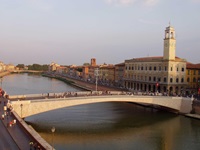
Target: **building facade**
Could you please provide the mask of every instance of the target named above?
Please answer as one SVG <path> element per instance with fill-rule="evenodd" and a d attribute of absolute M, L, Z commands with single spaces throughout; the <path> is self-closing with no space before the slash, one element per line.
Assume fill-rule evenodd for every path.
<path fill-rule="evenodd" d="M 152 92 L 158 92 L 170 94 L 170 95 L 175 94 L 182 94 L 186 87 L 186 81 L 185 77 L 186 69 L 186 61 L 187 60 L 176 57 L 175 53 L 176 51 L 176 46 L 175 31 L 173 27 L 172 26 L 168 26 L 165 31 L 164 43 L 163 56 L 154 57 L 134 58 L 129 60 L 125 60 L 125 68 L 124 83 L 124 87 L 130 89 L 139 91 Z"/>
<path fill-rule="evenodd" d="M 99 78 L 98 78 L 100 82 L 106 85 L 113 85 L 114 83 L 115 72 L 115 68 L 114 65 L 103 65 L 99 67 Z"/>
<path fill-rule="evenodd" d="M 60 66 L 60 65 L 56 63 L 52 62 L 48 67 L 48 71 L 56 71 L 58 69 L 56 68 Z"/>
<path fill-rule="evenodd" d="M 187 65 L 186 75 L 186 79 L 188 84 L 186 90 L 187 94 L 198 94 L 196 93 L 200 94 L 200 64 L 193 64 L 188 62 Z"/>
<path fill-rule="evenodd" d="M 125 63 L 119 63 L 121 64 L 116 64 L 115 67 L 115 80 L 114 78 L 115 82 L 115 86 L 119 87 L 123 87 L 123 81 L 125 69 Z"/>

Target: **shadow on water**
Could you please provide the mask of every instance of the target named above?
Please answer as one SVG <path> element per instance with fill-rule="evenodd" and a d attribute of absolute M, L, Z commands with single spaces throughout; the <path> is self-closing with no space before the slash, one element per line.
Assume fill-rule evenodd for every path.
<path fill-rule="evenodd" d="M 102 134 L 116 132 L 119 130 L 123 129 L 143 127 L 147 126 L 171 119 L 177 115 L 172 114 L 168 113 L 147 107 L 144 107 L 139 105 L 128 103 L 118 103 L 120 102 L 112 103 L 101 103 L 93 104 L 64 108 L 58 110 L 54 110 L 47 113 L 44 113 L 32 116 L 25 119 L 26 122 L 31 125 L 39 132 L 49 132 L 49 130 L 52 126 L 56 126 L 56 132 L 60 134 L 84 132 L 88 134 L 98 133 L 99 134 L 104 133 Z"/>

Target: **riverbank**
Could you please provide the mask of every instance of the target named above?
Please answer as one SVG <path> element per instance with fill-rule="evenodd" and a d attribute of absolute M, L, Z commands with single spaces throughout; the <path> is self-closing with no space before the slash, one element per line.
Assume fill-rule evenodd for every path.
<path fill-rule="evenodd" d="M 1 78 L 11 73 L 8 71 L 3 71 L 5 72 L 0 72 L 0 78 Z"/>
<path fill-rule="evenodd" d="M 46 77 L 53 78 L 54 78 L 62 81 L 66 83 L 71 85 L 72 86 L 80 88 L 87 91 L 95 91 L 96 89 L 96 84 L 87 82 L 82 80 L 74 79 L 69 77 L 57 75 L 47 74 L 43 74 L 41 75 Z M 123 90 L 118 88 L 105 86 L 99 85 L 97 85 L 97 90 L 100 91 L 123 91 Z"/>
<path fill-rule="evenodd" d="M 200 120 L 200 115 L 198 114 L 185 114 L 185 116 L 191 118 Z"/>

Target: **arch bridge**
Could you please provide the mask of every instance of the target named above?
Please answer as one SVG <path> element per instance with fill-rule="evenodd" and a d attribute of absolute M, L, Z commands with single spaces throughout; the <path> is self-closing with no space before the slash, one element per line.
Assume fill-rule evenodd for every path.
<path fill-rule="evenodd" d="M 157 96 L 145 96 L 125 95 L 107 95 L 105 96 L 102 95 L 98 96 L 85 96 L 61 98 L 42 99 L 32 100 L 11 101 L 12 106 L 17 114 L 23 118 L 41 113 L 63 108 L 68 107 L 80 105 L 96 103 L 105 102 L 129 102 L 148 105 L 152 105 L 158 107 L 162 107 L 167 109 L 172 110 L 175 112 L 183 114 L 190 113 L 192 109 L 192 100 L 188 98 L 178 97 Z"/>

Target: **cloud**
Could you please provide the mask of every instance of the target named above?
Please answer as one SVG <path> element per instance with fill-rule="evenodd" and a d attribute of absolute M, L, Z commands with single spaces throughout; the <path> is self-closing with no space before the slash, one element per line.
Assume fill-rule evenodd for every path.
<path fill-rule="evenodd" d="M 156 5 L 159 1 L 160 0 L 106 0 L 104 1 L 108 4 L 115 5 L 120 5 L 124 6 L 133 5 L 137 3 L 141 3 L 145 5 L 146 6 L 152 6 Z"/>

